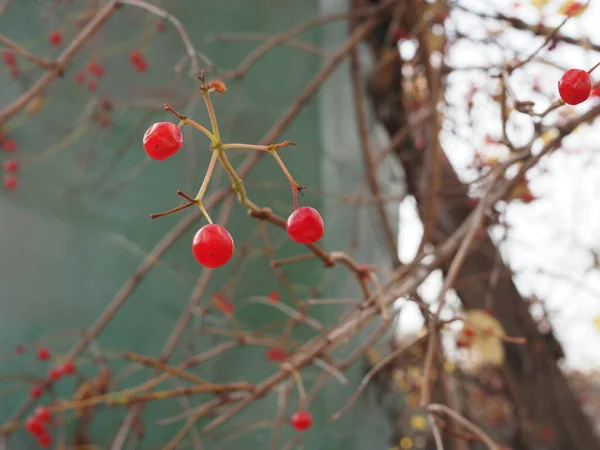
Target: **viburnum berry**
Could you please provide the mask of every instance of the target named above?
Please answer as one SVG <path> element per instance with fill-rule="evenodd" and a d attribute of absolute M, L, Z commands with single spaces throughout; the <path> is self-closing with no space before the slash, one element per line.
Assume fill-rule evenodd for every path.
<path fill-rule="evenodd" d="M 194 236 L 192 244 L 192 249 L 194 256 L 199 263 L 205 267 L 210 268 L 217 268 L 227 263 L 233 254 L 234 250 L 234 242 L 230 234 L 224 227 L 214 224 L 208 224 L 199 229 Z"/>
<path fill-rule="evenodd" d="M 62 374 L 65 375 L 72 375 L 76 372 L 76 368 L 73 362 L 69 361 L 67 361 L 62 365 L 61 370 Z"/>
<path fill-rule="evenodd" d="M 49 434 L 45 433 L 38 437 L 37 442 L 38 440 L 38 445 L 43 448 L 49 448 L 52 444 L 52 438 Z"/>
<path fill-rule="evenodd" d="M 174 155 L 183 146 L 183 137 L 180 129 L 174 124 L 170 122 L 158 122 L 148 128 L 143 137 L 143 146 L 147 154 L 152 158 L 156 160 L 164 160 Z"/>
<path fill-rule="evenodd" d="M 324 223 L 319 213 L 316 209 L 309 207 L 300 207 L 293 212 L 288 218 L 286 224 L 286 230 L 291 239 L 302 244 L 310 244 L 319 240 L 324 235 Z"/>
<path fill-rule="evenodd" d="M 96 61 L 92 61 L 88 63 L 87 68 L 88 72 L 98 77 L 98 78 L 102 78 L 105 74 L 105 70 L 104 67 L 97 62 Z"/>
<path fill-rule="evenodd" d="M 11 139 L 6 139 L 2 141 L 2 147 L 5 152 L 11 153 L 16 151 L 17 147 L 16 141 L 15 141 Z"/>
<path fill-rule="evenodd" d="M 18 182 L 17 178 L 11 175 L 9 175 L 4 178 L 4 186 L 7 190 L 11 191 L 16 189 L 18 184 Z"/>
<path fill-rule="evenodd" d="M 579 69 L 569 69 L 558 82 L 558 88 L 561 99 L 566 103 L 570 105 L 576 105 L 583 102 L 589 98 L 591 91 L 591 78 L 587 71 Z"/>
<path fill-rule="evenodd" d="M 37 351 L 37 358 L 40 360 L 46 360 L 50 359 L 51 355 L 51 353 L 48 349 L 44 347 L 40 347 Z"/>
<path fill-rule="evenodd" d="M 600 97 L 600 86 L 599 86 L 592 88 L 590 96 L 593 97 Z"/>
<path fill-rule="evenodd" d="M 76 82 L 81 84 L 82 83 L 85 81 L 85 74 L 82 72 L 76 72 L 74 76 L 74 78 Z"/>
<path fill-rule="evenodd" d="M 140 51 L 139 50 L 135 50 L 130 53 L 129 58 L 130 62 L 134 65 L 135 65 L 143 61 L 144 59 Z"/>
<path fill-rule="evenodd" d="M 269 293 L 268 298 L 268 299 L 270 303 L 277 303 L 280 299 L 280 295 L 278 291 L 273 291 Z"/>
<path fill-rule="evenodd" d="M 22 355 L 25 351 L 25 347 L 21 345 L 17 345 L 15 348 L 15 353 L 18 355 Z"/>
<path fill-rule="evenodd" d="M 166 22 L 161 20 L 162 21 L 157 22 L 156 27 L 156 31 L 158 32 L 162 32 L 166 31 L 167 27 L 167 26 Z"/>
<path fill-rule="evenodd" d="M 63 41 L 62 35 L 59 30 L 55 30 L 51 31 L 48 38 L 50 43 L 54 46 L 59 46 L 61 45 Z"/>
<path fill-rule="evenodd" d="M 142 73 L 142 72 L 146 72 L 148 69 L 148 64 L 144 61 L 140 61 L 134 65 L 136 71 Z"/>
<path fill-rule="evenodd" d="M 274 348 L 269 348 L 266 353 L 266 357 L 268 360 L 281 362 L 286 360 L 288 356 L 287 352 L 284 351 L 280 349 Z"/>
<path fill-rule="evenodd" d="M 61 370 L 57 368 L 53 368 L 49 370 L 48 375 L 48 379 L 54 382 L 59 380 L 62 376 L 63 375 Z"/>
<path fill-rule="evenodd" d="M 18 161 L 14 160 L 6 160 L 3 165 L 4 170 L 7 172 L 15 172 L 19 169 L 19 165 Z"/>
<path fill-rule="evenodd" d="M 38 437 L 46 433 L 45 427 L 43 423 L 34 417 L 31 417 L 26 420 L 25 424 L 25 428 L 27 432 L 34 436 Z"/>
<path fill-rule="evenodd" d="M 50 420 L 52 415 L 52 414 L 49 408 L 45 406 L 40 406 L 38 407 L 37 407 L 34 414 L 34 418 L 41 422 L 46 422 Z"/>
<path fill-rule="evenodd" d="M 6 66 L 14 66 L 16 63 L 16 57 L 14 53 L 10 51 L 6 51 L 3 55 L 3 60 Z"/>
<path fill-rule="evenodd" d="M 43 388 L 40 386 L 34 385 L 36 386 L 32 386 L 30 390 L 30 396 L 32 399 L 36 399 L 40 398 L 43 393 Z"/>
<path fill-rule="evenodd" d="M 294 413 L 291 419 L 292 426 L 299 431 L 303 431 L 307 430 L 311 427 L 312 423 L 312 416 L 306 411 L 301 410 Z"/>

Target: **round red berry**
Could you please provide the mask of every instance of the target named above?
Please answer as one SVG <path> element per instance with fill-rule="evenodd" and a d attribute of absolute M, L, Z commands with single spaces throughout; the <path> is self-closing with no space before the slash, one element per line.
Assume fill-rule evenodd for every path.
<path fill-rule="evenodd" d="M 193 238 L 192 247 L 193 254 L 198 262 L 205 267 L 210 268 L 216 268 L 221 266 L 228 262 L 234 251 L 234 242 L 230 234 L 224 227 L 214 224 L 208 224 L 199 229 Z"/>
<path fill-rule="evenodd" d="M 312 416 L 308 412 L 300 410 L 294 413 L 291 420 L 292 425 L 295 429 L 299 431 L 303 431 L 307 430 L 311 427 L 312 423 Z"/>
<path fill-rule="evenodd" d="M 6 139 L 2 141 L 2 147 L 5 152 L 7 152 L 11 153 L 17 150 L 17 145 L 15 141 L 11 139 Z"/>
<path fill-rule="evenodd" d="M 135 65 L 141 62 L 143 62 L 144 59 L 140 51 L 139 50 L 135 50 L 131 52 L 129 58 L 130 62 Z"/>
<path fill-rule="evenodd" d="M 50 359 L 51 355 L 51 352 L 47 349 L 44 347 L 40 347 L 37 351 L 37 358 L 40 360 L 46 360 Z"/>
<path fill-rule="evenodd" d="M 76 372 L 76 368 L 73 362 L 69 361 L 67 361 L 62 365 L 61 370 L 62 374 L 65 375 L 72 375 Z"/>
<path fill-rule="evenodd" d="M 43 388 L 40 386 L 35 385 L 37 386 L 32 386 L 30 390 L 30 397 L 33 399 L 37 399 L 41 397 L 43 393 Z"/>
<path fill-rule="evenodd" d="M 300 207 L 293 212 L 287 219 L 286 228 L 288 234 L 293 241 L 303 244 L 310 244 L 319 240 L 324 235 L 324 223 L 318 211 L 310 207 Z"/>
<path fill-rule="evenodd" d="M 273 303 L 277 303 L 280 299 L 280 293 L 277 291 L 271 291 L 268 296 L 269 302 Z"/>
<path fill-rule="evenodd" d="M 170 122 L 158 122 L 148 128 L 143 137 L 143 146 L 147 154 L 152 158 L 156 160 L 164 160 L 174 155 L 183 146 L 183 137 L 180 129 L 174 124 Z"/>
<path fill-rule="evenodd" d="M 38 445 L 43 448 L 49 448 L 52 444 L 52 438 L 49 434 L 45 433 L 38 437 Z"/>
<path fill-rule="evenodd" d="M 18 184 L 18 182 L 17 178 L 11 175 L 9 175 L 4 178 L 4 186 L 7 190 L 11 191 L 16 189 Z"/>
<path fill-rule="evenodd" d="M 75 72 L 74 78 L 77 83 L 83 83 L 85 80 L 85 74 L 82 72 L 77 72 L 76 74 Z"/>
<path fill-rule="evenodd" d="M 27 432 L 34 436 L 40 436 L 46 433 L 45 425 L 35 417 L 31 417 L 26 420 L 25 424 L 25 428 Z"/>
<path fill-rule="evenodd" d="M 19 167 L 19 163 L 15 160 L 6 160 L 3 165 L 5 171 L 8 172 L 15 172 L 17 171 Z"/>
<path fill-rule="evenodd" d="M 569 69 L 562 77 L 558 83 L 558 88 L 561 99 L 567 104 L 574 105 L 580 104 L 589 98 L 591 91 L 591 79 L 589 74 L 585 70 L 577 69 Z"/>
<path fill-rule="evenodd" d="M 49 370 L 48 375 L 48 379 L 52 381 L 58 381 L 62 376 L 63 375 L 61 370 L 57 368 L 53 368 Z"/>
<path fill-rule="evenodd" d="M 54 46 L 59 46 L 61 45 L 63 41 L 62 35 L 59 30 L 54 30 L 50 32 L 49 37 L 49 42 Z"/>
<path fill-rule="evenodd" d="M 41 422 L 46 422 L 50 420 L 52 415 L 52 414 L 49 408 L 45 406 L 40 406 L 38 407 L 37 407 L 34 414 L 34 418 Z"/>
<path fill-rule="evenodd" d="M 268 360 L 281 362 L 286 360 L 288 356 L 288 354 L 284 351 L 280 349 L 273 348 L 269 348 L 266 353 L 266 356 Z"/>
<path fill-rule="evenodd" d="M 14 66 L 16 63 L 16 58 L 14 53 L 10 51 L 6 51 L 3 55 L 3 60 L 6 66 Z"/>
<path fill-rule="evenodd" d="M 148 65 L 145 61 L 141 61 L 135 64 L 135 70 L 140 73 L 145 72 L 148 70 Z"/>
<path fill-rule="evenodd" d="M 98 63 L 94 61 L 88 63 L 87 68 L 88 71 L 99 78 L 103 77 L 105 73 L 105 69 Z"/>
<path fill-rule="evenodd" d="M 591 96 L 594 97 L 600 97 L 600 86 L 596 86 L 598 87 L 594 87 L 591 91 Z"/>

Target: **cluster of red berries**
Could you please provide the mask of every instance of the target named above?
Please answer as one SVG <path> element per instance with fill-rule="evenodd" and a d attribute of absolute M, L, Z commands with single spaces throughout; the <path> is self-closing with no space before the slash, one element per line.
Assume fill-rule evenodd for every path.
<path fill-rule="evenodd" d="M 6 66 L 9 70 L 11 76 L 13 77 L 17 77 L 19 73 L 19 71 L 17 61 L 15 54 L 11 51 L 5 51 L 3 54 L 3 61 Z"/>
<path fill-rule="evenodd" d="M 11 159 L 7 159 L 3 161 L 2 169 L 5 173 L 3 181 L 4 188 L 10 191 L 15 190 L 18 184 L 18 180 L 15 175 L 19 169 L 19 165 L 18 161 Z M 15 141 L 6 137 L 0 135 L 0 146 L 4 152 L 9 153 L 14 153 L 17 149 L 17 145 Z"/>
<path fill-rule="evenodd" d="M 76 370 L 76 367 L 74 363 L 70 361 L 66 361 L 60 366 L 51 368 L 47 375 L 47 382 L 52 383 L 59 381 L 64 376 L 69 376 L 75 374 Z M 44 347 L 40 347 L 37 351 L 37 359 L 41 361 L 48 361 L 52 356 L 51 352 Z M 44 391 L 44 386 L 34 385 L 30 390 L 30 397 L 34 399 L 40 398 Z"/>
<path fill-rule="evenodd" d="M 145 59 L 142 54 L 139 50 L 135 50 L 130 53 L 129 59 L 132 65 L 133 65 L 137 72 L 144 72 L 148 70 L 148 65 Z"/>
<path fill-rule="evenodd" d="M 90 61 L 86 68 L 89 73 L 98 79 L 103 78 L 105 74 L 105 68 L 96 61 Z M 74 76 L 75 81 L 79 84 L 83 84 L 86 80 L 86 74 L 81 71 L 77 71 Z M 87 82 L 87 88 L 89 92 L 95 92 L 98 86 L 98 82 L 94 79 L 92 79 Z"/>
<path fill-rule="evenodd" d="M 558 83 L 558 88 L 561 99 L 567 104 L 572 105 L 577 105 L 587 100 L 590 96 L 595 97 L 600 97 L 600 87 L 596 87 L 592 89 L 592 83 L 589 71 L 578 69 L 570 69 L 562 76 Z"/>
<path fill-rule="evenodd" d="M 57 30 L 52 30 L 49 34 L 48 39 L 50 44 L 56 47 L 61 46 L 63 42 L 63 38 L 61 32 Z"/>
<path fill-rule="evenodd" d="M 52 444 L 52 439 L 46 427 L 47 423 L 51 420 L 52 416 L 51 410 L 47 407 L 43 406 L 39 406 L 35 411 L 33 415 L 28 418 L 25 423 L 25 428 L 28 433 L 37 439 L 38 445 L 43 448 L 49 448 Z"/>
<path fill-rule="evenodd" d="M 233 239 L 225 228 L 216 224 L 207 224 L 198 230 L 192 241 L 192 252 L 198 262 L 206 268 L 217 268 L 227 263 L 233 254 L 235 248 Z M 172 156 L 183 147 L 183 138 L 180 128 L 171 122 L 158 122 L 149 127 L 143 137 L 143 146 L 148 156 L 156 160 L 162 161 Z M 319 240 L 324 235 L 324 223 L 318 211 L 310 207 L 299 207 L 287 218 L 286 229 L 289 236 L 293 241 L 303 244 L 311 244 Z"/>

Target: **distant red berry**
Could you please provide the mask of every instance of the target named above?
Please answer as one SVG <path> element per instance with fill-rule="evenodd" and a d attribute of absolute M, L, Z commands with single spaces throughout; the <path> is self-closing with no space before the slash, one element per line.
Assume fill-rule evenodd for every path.
<path fill-rule="evenodd" d="M 9 175 L 4 178 L 4 186 L 7 190 L 11 191 L 16 189 L 18 185 L 18 179 L 11 175 Z"/>
<path fill-rule="evenodd" d="M 51 352 L 47 349 L 44 347 L 40 347 L 37 351 L 37 358 L 40 360 L 46 360 L 50 359 L 51 355 Z"/>
<path fill-rule="evenodd" d="M 83 83 L 85 80 L 85 74 L 82 72 L 77 72 L 76 74 L 75 72 L 74 78 L 77 83 Z"/>
<path fill-rule="evenodd" d="M 600 97 L 600 86 L 596 86 L 598 87 L 594 87 L 591 91 L 591 97 Z"/>
<path fill-rule="evenodd" d="M 587 71 L 579 69 L 569 69 L 558 82 L 558 88 L 561 99 L 566 103 L 572 105 L 580 104 L 589 98 L 591 91 L 591 78 Z"/>
<path fill-rule="evenodd" d="M 29 417 L 26 421 L 24 426 L 27 432 L 34 436 L 38 437 L 46 433 L 45 425 L 35 417 Z"/>
<path fill-rule="evenodd" d="M 582 3 L 575 1 L 571 1 L 568 5 L 566 9 L 566 15 L 571 16 L 575 15 L 584 5 Z"/>
<path fill-rule="evenodd" d="M 281 362 L 286 360 L 288 356 L 287 352 L 283 351 L 283 350 L 275 348 L 269 348 L 266 353 L 266 358 L 269 360 L 274 361 Z"/>
<path fill-rule="evenodd" d="M 464 335 L 470 338 L 474 337 L 475 336 L 475 332 L 472 329 L 468 328 L 464 328 L 463 331 Z"/>
<path fill-rule="evenodd" d="M 2 147 L 5 152 L 11 153 L 16 151 L 17 149 L 17 142 L 11 139 L 6 139 L 2 141 Z"/>
<path fill-rule="evenodd" d="M 105 74 L 105 70 L 103 66 L 102 66 L 98 63 L 94 61 L 92 61 L 88 63 L 87 68 L 88 72 L 98 77 L 98 78 L 102 78 Z"/>
<path fill-rule="evenodd" d="M 148 69 L 148 65 L 145 61 L 141 61 L 137 63 L 134 65 L 136 71 L 142 73 L 142 72 L 146 72 Z"/>
<path fill-rule="evenodd" d="M 58 46 L 62 45 L 63 40 L 62 35 L 59 30 L 55 30 L 51 31 L 48 38 L 50 43 L 54 46 Z"/>
<path fill-rule="evenodd" d="M 9 159 L 4 162 L 3 167 L 6 172 L 15 172 L 19 169 L 19 165 L 18 161 Z"/>
<path fill-rule="evenodd" d="M 34 414 L 34 418 L 41 422 L 46 422 L 50 420 L 52 415 L 52 414 L 49 408 L 45 406 L 40 406 L 38 407 L 37 407 Z"/>
<path fill-rule="evenodd" d="M 312 423 L 312 416 L 308 412 L 300 410 L 294 413 L 291 420 L 292 425 L 295 429 L 299 431 L 303 431 L 307 430 L 311 427 Z"/>
<path fill-rule="evenodd" d="M 76 372 L 76 368 L 73 362 L 69 361 L 67 361 L 62 365 L 61 370 L 62 374 L 65 375 L 72 375 Z"/>
<path fill-rule="evenodd" d="M 156 31 L 158 32 L 162 32 L 166 31 L 167 27 L 167 25 L 165 21 L 158 21 L 156 25 Z"/>
<path fill-rule="evenodd" d="M 273 303 L 277 303 L 280 299 L 280 293 L 277 291 L 273 291 L 269 293 L 268 298 L 269 302 Z"/>
<path fill-rule="evenodd" d="M 37 399 L 41 397 L 43 393 L 43 388 L 40 386 L 34 385 L 36 386 L 32 386 L 30 390 L 30 397 L 33 399 Z"/>
<path fill-rule="evenodd" d="M 528 190 L 524 192 L 523 192 L 519 198 L 523 203 L 527 204 L 532 202 L 537 199 L 536 198 L 532 192 Z"/>
<path fill-rule="evenodd" d="M 319 213 L 316 209 L 309 207 L 300 207 L 293 212 L 288 218 L 286 224 L 286 230 L 291 239 L 302 244 L 310 244 L 319 240 L 324 235 L 324 223 Z"/>
<path fill-rule="evenodd" d="M 131 52 L 129 58 L 130 62 L 135 65 L 143 61 L 144 61 L 144 59 L 140 51 L 139 50 L 135 50 Z"/>
<path fill-rule="evenodd" d="M 217 268 L 227 263 L 233 254 L 234 250 L 234 242 L 230 234 L 224 227 L 214 224 L 208 224 L 199 229 L 193 238 L 192 249 L 194 256 L 201 265 L 208 268 Z"/>
<path fill-rule="evenodd" d="M 10 51 L 6 51 L 3 55 L 3 60 L 6 66 L 14 66 L 16 63 L 16 58 L 14 53 Z"/>
<path fill-rule="evenodd" d="M 172 156 L 180 150 L 183 144 L 183 137 L 180 129 L 174 124 L 170 122 L 158 122 L 148 128 L 143 137 L 143 146 L 147 154 L 152 158 L 156 160 L 164 160 Z"/>
<path fill-rule="evenodd" d="M 15 353 L 18 355 L 22 355 L 25 351 L 25 347 L 21 345 L 17 345 L 15 348 Z"/>
<path fill-rule="evenodd" d="M 97 89 L 97 82 L 93 80 L 90 80 L 87 85 L 87 88 L 89 92 L 95 92 Z"/>
<path fill-rule="evenodd" d="M 49 434 L 45 433 L 38 437 L 38 445 L 43 448 L 49 448 L 52 444 L 52 438 Z"/>
<path fill-rule="evenodd" d="M 53 368 L 49 370 L 48 375 L 48 379 L 55 382 L 56 381 L 57 381 L 61 378 L 63 374 L 61 370 L 57 368 Z"/>

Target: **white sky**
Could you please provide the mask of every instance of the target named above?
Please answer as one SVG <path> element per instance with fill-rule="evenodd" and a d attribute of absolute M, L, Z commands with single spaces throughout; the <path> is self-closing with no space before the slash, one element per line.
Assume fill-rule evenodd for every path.
<path fill-rule="evenodd" d="M 600 331 L 595 328 L 592 320 L 600 314 L 600 269 L 591 270 L 593 263 L 588 248 L 600 250 L 600 161 L 597 154 L 600 150 L 600 122 L 591 127 L 586 126 L 563 142 L 564 149 L 544 159 L 538 169 L 530 171 L 532 192 L 540 199 L 528 205 L 516 202 L 508 207 L 505 217 L 511 227 L 508 241 L 502 248 L 505 259 L 517 274 L 515 281 L 524 295 L 535 294 L 542 299 L 550 313 L 553 326 L 567 353 L 567 366 L 581 368 L 600 368 Z M 484 135 L 498 136 L 499 108 L 490 102 L 488 94 L 495 91 L 495 82 L 480 72 L 460 72 L 451 77 L 448 98 L 458 109 L 465 108 L 465 96 L 473 82 L 484 92 L 474 98 L 477 120 L 473 127 L 467 127 L 466 116 L 458 118 L 460 139 L 445 134 L 443 142 L 446 154 L 466 181 L 474 177 L 467 168 L 475 149 L 491 152 L 502 150 L 483 145 Z M 536 100 L 536 110 L 543 110 L 549 102 L 533 92 L 531 88 L 535 77 L 553 101 L 558 97 L 556 85 L 563 71 L 546 65 L 535 64 L 517 72 L 511 77 L 511 86 L 520 100 Z M 422 227 L 416 215 L 413 198 L 409 198 L 401 206 L 400 258 L 404 261 L 412 260 L 422 233 Z M 499 49 L 480 50 L 481 46 L 465 43 L 449 55 L 448 62 L 454 67 L 477 66 L 503 63 L 505 57 Z M 516 16 L 530 23 L 538 23 L 540 14 L 527 0 L 518 1 L 522 5 L 516 10 L 508 0 L 461 0 L 461 4 L 477 10 L 492 13 L 497 11 Z M 560 44 L 553 52 L 543 51 L 539 55 L 556 63 L 561 67 L 588 69 L 600 60 L 600 54 L 593 52 L 586 53 L 566 44 Z M 600 28 L 597 23 L 600 13 L 600 3 L 593 0 L 583 16 L 573 19 L 561 30 L 568 35 L 600 43 Z M 511 31 L 501 40 L 521 56 L 530 54 L 543 40 L 529 38 L 525 33 Z M 514 112 L 510 117 L 509 135 L 517 145 L 527 141 L 533 132 L 529 117 Z M 486 32 L 480 21 L 467 14 L 458 12 L 446 23 L 476 37 L 484 37 Z M 400 329 L 405 332 L 418 330 L 423 323 L 417 308 L 408 304 L 400 317 Z M 544 10 L 545 24 L 549 26 L 559 25 L 563 17 L 555 13 L 562 1 L 550 1 Z M 434 274 L 421 289 L 421 295 L 428 300 L 435 298 L 441 284 L 440 274 Z M 579 112 L 587 110 L 595 99 L 575 108 Z M 558 112 L 548 117 L 548 124 L 557 119 Z M 500 239 L 499 230 L 492 230 L 492 237 Z M 600 69 L 593 79 L 600 82 Z"/>

